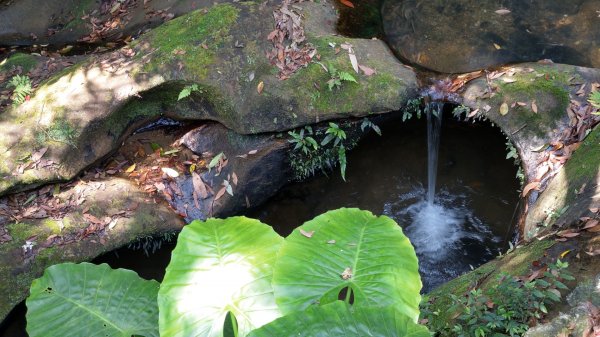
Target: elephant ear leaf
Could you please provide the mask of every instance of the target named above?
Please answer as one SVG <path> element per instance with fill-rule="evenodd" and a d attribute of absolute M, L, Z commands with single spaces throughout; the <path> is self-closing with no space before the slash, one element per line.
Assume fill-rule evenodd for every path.
<path fill-rule="evenodd" d="M 237 337 L 244 337 L 251 331 L 279 317 L 280 312 L 276 305 L 271 284 L 272 270 L 279 248 L 283 240 L 272 228 L 256 220 L 243 217 L 232 217 L 227 219 L 209 219 L 205 222 L 195 221 L 186 226 L 179 235 L 178 241 L 159 292 L 158 300 L 160 311 L 159 325 L 162 336 L 193 336 L 222 337 L 227 315 L 235 317 Z"/>
<path fill-rule="evenodd" d="M 311 307 L 302 312 L 295 312 L 280 318 L 252 332 L 248 337 L 310 337 L 314 336 L 327 337 L 362 337 L 366 336 L 379 337 L 431 337 L 427 328 L 414 322 L 411 318 L 399 312 L 394 307 L 351 307 L 340 300 L 326 305 Z"/>
<path fill-rule="evenodd" d="M 112 269 L 106 264 L 97 265 L 88 263 L 75 264 L 65 263 L 48 267 L 43 276 L 33 281 L 27 301 L 27 331 L 30 337 L 42 336 L 46 337 L 91 336 L 118 336 L 128 337 L 133 336 L 158 337 L 158 307 L 156 303 L 159 283 L 155 281 L 142 279 L 133 271 L 122 269 Z"/>
<path fill-rule="evenodd" d="M 305 309 L 314 304 L 326 304 L 343 298 L 352 299 L 355 306 L 394 306 L 416 322 L 419 314 L 420 292 L 422 285 L 418 271 L 417 258 L 413 247 L 398 225 L 391 219 L 385 216 L 378 217 L 367 211 L 348 208 L 341 208 L 319 216 L 297 228 L 285 241 L 281 248 L 274 270 L 273 285 L 277 303 L 284 314 Z"/>

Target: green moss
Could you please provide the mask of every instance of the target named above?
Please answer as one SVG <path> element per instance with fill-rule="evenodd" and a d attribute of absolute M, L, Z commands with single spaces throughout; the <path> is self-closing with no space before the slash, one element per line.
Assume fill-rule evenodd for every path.
<path fill-rule="evenodd" d="M 573 154 L 565 166 L 569 186 L 575 189 L 579 188 L 585 183 L 590 184 L 590 181 L 595 182 L 600 170 L 600 128 L 596 127 L 586 138 L 577 150 Z M 566 205 L 567 205 L 578 196 L 574 193 L 567 193 Z"/>
<path fill-rule="evenodd" d="M 218 49 L 222 47 L 228 38 L 229 29 L 235 23 L 240 10 L 230 4 L 220 4 L 214 6 L 205 13 L 200 9 L 164 24 L 145 35 L 135 47 L 142 50 L 147 46 L 151 48 L 156 48 L 151 61 L 144 65 L 143 72 L 155 72 L 167 66 L 176 66 L 180 61 L 186 69 L 186 73 L 193 74 L 194 78 L 190 78 L 190 80 L 206 78 L 209 65 L 213 63 Z"/>
<path fill-rule="evenodd" d="M 498 86 L 498 94 L 491 99 L 492 103 L 499 107 L 502 103 L 506 103 L 510 105 L 515 102 L 525 102 L 527 105 L 523 107 L 518 106 L 509 110 L 509 117 L 513 117 L 514 128 L 517 129 L 525 125 L 528 127 L 523 130 L 532 134 L 541 137 L 545 134 L 546 129 L 551 129 L 555 127 L 557 121 L 566 116 L 566 110 L 569 104 L 569 88 L 568 73 L 559 72 L 555 70 L 541 67 L 534 72 L 524 72 L 516 73 L 514 77 L 517 81 L 512 83 L 506 83 L 500 78 L 493 83 Z M 536 113 L 532 111 L 531 104 L 535 100 L 539 112 Z"/>
<path fill-rule="evenodd" d="M 38 61 L 38 58 L 34 56 L 29 54 L 19 53 L 15 53 L 5 60 L 0 63 L 0 72 L 7 72 L 13 70 L 13 68 L 18 66 L 22 67 L 24 73 L 29 72 L 33 67 L 37 65 Z"/>
<path fill-rule="evenodd" d="M 341 72 L 347 72 L 357 79 L 358 84 L 344 80 L 340 87 L 329 91 L 327 83 L 332 77 L 320 64 L 312 63 L 305 68 L 298 71 L 289 79 L 283 83 L 284 86 L 298 92 L 299 105 L 307 106 L 316 112 L 349 112 L 359 109 L 364 101 L 363 97 L 370 97 L 369 101 L 378 101 L 378 97 L 389 97 L 389 91 L 402 85 L 402 80 L 386 73 L 383 67 L 381 71 L 369 77 L 359 75 L 355 73 L 348 59 L 347 53 L 341 51 L 336 55 L 334 49 L 328 43 L 342 44 L 346 42 L 348 38 L 336 37 L 310 37 L 309 41 L 313 43 L 321 57 L 320 62 L 326 66 L 331 65 Z"/>
<path fill-rule="evenodd" d="M 24 223 L 15 223 L 7 225 L 7 228 L 14 241 L 23 243 L 27 239 L 33 236 L 38 234 L 39 229 L 38 231 L 37 227 L 30 224 Z"/>
<path fill-rule="evenodd" d="M 76 5 L 72 12 L 74 18 L 63 27 L 63 30 L 79 29 L 88 23 L 81 18 L 87 14 L 88 14 L 93 10 L 98 8 L 97 1 L 95 0 L 79 0 Z"/>

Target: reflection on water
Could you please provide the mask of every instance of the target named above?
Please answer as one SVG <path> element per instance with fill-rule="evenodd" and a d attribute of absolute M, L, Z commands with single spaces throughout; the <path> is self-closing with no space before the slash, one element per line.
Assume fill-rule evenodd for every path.
<path fill-rule="evenodd" d="M 337 170 L 329 176 L 321 176 L 302 183 L 290 184 L 264 205 L 247 214 L 271 225 L 282 235 L 288 235 L 294 228 L 326 211 L 342 207 L 356 207 L 389 216 L 399 223 L 416 247 L 425 292 L 489 260 L 505 248 L 506 240 L 510 238 L 511 223 L 518 198 L 518 183 L 515 178 L 516 169 L 511 160 L 505 160 L 505 139 L 499 130 L 488 125 L 461 123 L 448 119 L 442 125 L 438 164 L 437 191 L 434 204 L 427 206 L 426 198 L 427 170 L 427 141 L 425 120 L 419 120 L 403 123 L 398 120 L 387 123 L 382 127 L 383 137 L 370 136 L 348 155 L 347 182 L 343 182 Z"/>

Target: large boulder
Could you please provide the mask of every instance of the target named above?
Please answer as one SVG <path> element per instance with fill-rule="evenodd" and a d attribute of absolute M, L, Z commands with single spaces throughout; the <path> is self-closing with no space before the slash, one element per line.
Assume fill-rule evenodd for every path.
<path fill-rule="evenodd" d="M 512 63 L 551 59 L 556 62 L 596 68 L 600 67 L 600 34 L 598 12 L 599 0 L 567 0 L 533 1 L 511 0 L 501 2 L 470 0 L 453 0 L 449 1 L 385 0 L 382 10 L 385 31 L 389 45 L 401 57 L 425 68 L 441 72 L 453 73 L 465 72 Z"/>
<path fill-rule="evenodd" d="M 310 63 L 284 81 L 277 79 L 277 70 L 264 55 L 274 47 L 266 37 L 273 31 L 273 5 L 261 5 L 249 2 L 214 5 L 208 9 L 193 12 L 168 22 L 144 35 L 130 46 L 105 55 L 95 55 L 54 75 L 39 86 L 30 100 L 17 108 L 11 108 L 0 113 L 0 127 L 5 134 L 0 143 L 0 194 L 21 190 L 52 181 L 70 179 L 83 169 L 109 153 L 119 145 L 125 134 L 162 115 L 181 120 L 215 120 L 240 133 L 255 133 L 286 130 L 299 126 L 332 119 L 398 110 L 416 93 L 417 84 L 415 74 L 398 62 L 383 42 L 377 40 L 349 39 L 334 35 L 336 14 L 329 2 L 303 3 L 293 8 L 305 18 L 303 22 L 306 43 L 315 47 L 320 61 Z M 359 64 L 375 70 L 375 74 L 355 74 L 347 51 L 339 47 L 342 43 L 351 44 Z M 328 82 L 340 72 L 352 73 L 358 83 L 343 82 L 339 88 L 328 89 Z M 33 154 L 47 147 L 44 157 L 48 165 L 22 165 Z M 178 101 L 179 94 L 186 85 L 198 85 L 189 98 Z M 323 69 L 329 64 L 338 69 L 332 74 Z"/>
<path fill-rule="evenodd" d="M 90 0 L 48 0 L 44 1 L 28 0 L 16 0 L 0 5 L 0 46 L 44 44 L 61 45 L 83 42 L 103 43 L 124 38 L 128 35 L 136 35 L 144 30 L 158 26 L 164 21 L 200 8 L 209 7 L 215 1 L 199 0 L 128 1 Z M 24 20 L 24 18 L 34 18 L 36 20 Z"/>
<path fill-rule="evenodd" d="M 167 206 L 161 203 L 157 204 L 132 182 L 119 178 L 112 178 L 101 180 L 87 177 L 80 181 L 33 192 L 26 195 L 14 195 L 9 198 L 0 198 L 0 299 L 0 322 L 14 306 L 26 298 L 32 280 L 40 276 L 47 267 L 56 263 L 88 261 L 105 252 L 113 250 L 129 243 L 140 237 L 172 231 L 179 231 L 184 224 L 182 219 Z M 19 207 L 23 208 L 18 212 L 14 213 Z M 23 201 L 32 198 L 28 203 Z"/>

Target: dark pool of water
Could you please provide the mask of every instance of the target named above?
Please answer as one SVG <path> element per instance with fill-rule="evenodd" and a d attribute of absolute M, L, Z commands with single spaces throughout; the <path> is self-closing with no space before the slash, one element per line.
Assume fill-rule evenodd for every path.
<path fill-rule="evenodd" d="M 400 224 L 416 247 L 425 292 L 480 265 L 498 255 L 512 235 L 513 216 L 518 200 L 518 182 L 515 178 L 517 168 L 512 161 L 506 159 L 506 140 L 499 130 L 488 123 L 472 124 L 445 118 L 442 127 L 435 204 L 430 210 L 426 205 L 427 163 L 426 127 L 424 118 L 406 123 L 392 120 L 382 127 L 383 136 L 370 136 L 348 155 L 348 166 L 345 183 L 337 171 L 327 176 L 320 176 L 305 182 L 288 185 L 269 201 L 247 214 L 275 227 L 281 235 L 286 236 L 296 227 L 322 213 L 342 207 L 356 207 L 372 211 L 376 215 L 386 214 Z"/>

